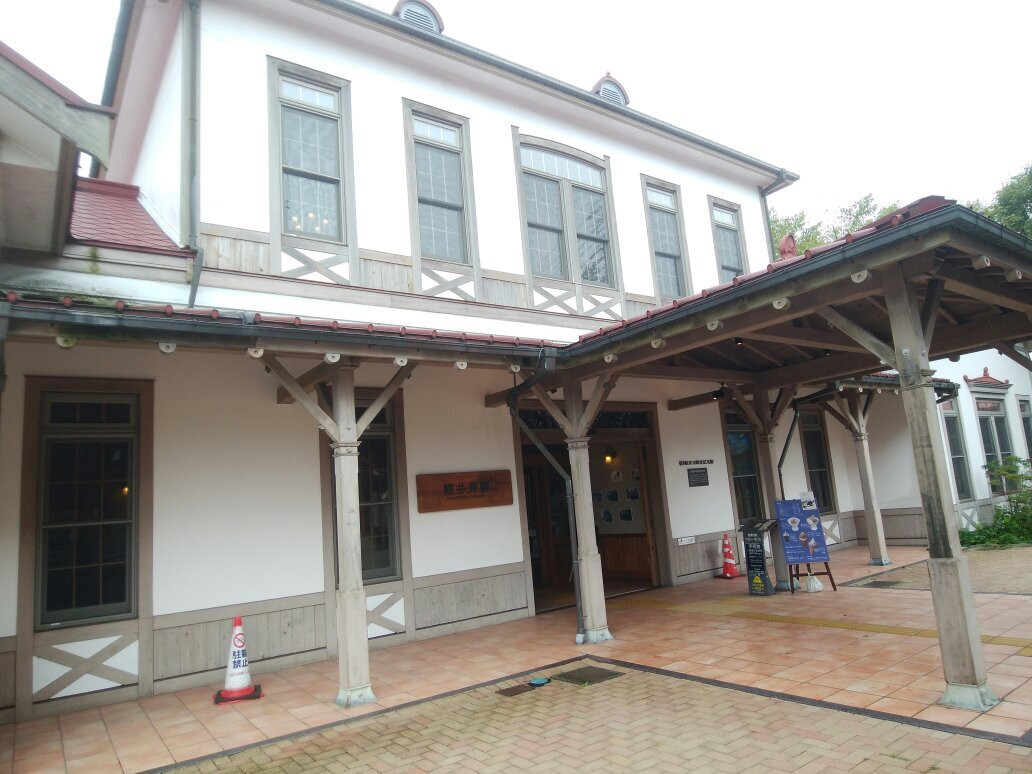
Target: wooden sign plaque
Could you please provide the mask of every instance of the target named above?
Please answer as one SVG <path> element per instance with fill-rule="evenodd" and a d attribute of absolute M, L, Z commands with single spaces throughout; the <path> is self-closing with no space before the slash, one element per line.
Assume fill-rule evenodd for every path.
<path fill-rule="evenodd" d="M 510 470 L 481 471 L 434 474 L 421 474 L 416 476 L 417 490 L 417 511 L 424 513 L 506 505 L 513 504 L 512 480 Z"/>

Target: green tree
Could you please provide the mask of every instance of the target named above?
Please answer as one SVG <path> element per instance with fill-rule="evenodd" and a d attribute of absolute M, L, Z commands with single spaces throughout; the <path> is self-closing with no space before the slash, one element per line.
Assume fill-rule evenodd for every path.
<path fill-rule="evenodd" d="M 820 221 L 810 224 L 804 210 L 782 217 L 774 210 L 770 209 L 770 227 L 775 256 L 778 252 L 778 244 L 783 236 L 790 233 L 795 234 L 798 255 L 806 250 L 842 238 L 848 233 L 857 231 L 877 219 L 900 208 L 897 202 L 880 208 L 874 201 L 873 194 L 869 193 L 848 206 L 840 208 L 838 215 L 830 225 Z"/>
<path fill-rule="evenodd" d="M 1032 164 L 1028 164 L 1022 172 L 1014 176 L 997 191 L 993 201 L 986 210 L 988 217 L 1032 239 Z"/>

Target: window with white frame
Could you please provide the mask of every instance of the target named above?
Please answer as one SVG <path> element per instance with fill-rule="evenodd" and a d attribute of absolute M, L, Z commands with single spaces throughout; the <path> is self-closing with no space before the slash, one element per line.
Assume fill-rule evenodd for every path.
<path fill-rule="evenodd" d="M 412 161 L 414 180 L 415 207 L 418 220 L 418 248 L 423 258 L 465 263 L 472 263 L 469 182 L 468 123 L 462 118 L 406 102 L 406 113 L 412 140 Z"/>
<path fill-rule="evenodd" d="M 277 71 L 281 221 L 282 233 L 290 236 L 341 243 L 346 242 L 344 186 L 344 163 L 342 122 L 343 112 L 343 87 L 335 79 L 319 80 L 299 75 L 300 68 L 284 68 Z"/>
<path fill-rule="evenodd" d="M 602 168 L 570 156 L 542 148 L 522 145 L 520 154 L 530 270 L 534 276 L 577 281 L 599 286 L 616 287 L 616 282 L 611 245 L 605 173 Z"/>
<path fill-rule="evenodd" d="M 1027 458 L 1032 460 L 1032 402 L 1028 399 L 1018 399 L 1020 417 L 1026 443 Z"/>
<path fill-rule="evenodd" d="M 950 400 L 942 403 L 941 405 L 954 478 L 959 501 L 970 500 L 973 496 L 970 474 L 966 453 L 960 417 L 955 400 Z"/>
<path fill-rule="evenodd" d="M 711 198 L 710 203 L 715 249 L 718 267 L 718 275 L 720 283 L 726 283 L 745 273 L 745 253 L 741 227 L 741 217 L 740 206 L 731 203 Z"/>
<path fill-rule="evenodd" d="M 1013 453 L 1013 448 L 1008 428 L 1005 404 L 1003 398 L 975 396 L 976 408 L 986 464 L 995 463 L 1001 463 L 1005 458 Z M 1003 492 L 1003 486 L 994 484 L 992 488 L 995 493 Z"/>
<path fill-rule="evenodd" d="M 685 296 L 688 292 L 681 243 L 681 224 L 678 190 L 646 182 L 645 191 L 649 224 L 649 235 L 652 251 L 657 295 L 663 303 Z"/>

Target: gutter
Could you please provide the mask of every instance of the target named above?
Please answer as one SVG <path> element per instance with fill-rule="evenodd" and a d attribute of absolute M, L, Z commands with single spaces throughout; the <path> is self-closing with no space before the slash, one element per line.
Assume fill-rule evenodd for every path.
<path fill-rule="evenodd" d="M 623 328 L 614 327 L 608 332 L 585 341 L 572 343 L 558 351 L 559 357 L 564 363 L 608 352 L 619 352 L 614 347 L 639 337 L 653 334 L 666 325 L 679 322 L 705 312 L 722 307 L 749 296 L 784 286 L 790 282 L 839 264 L 862 257 L 891 245 L 944 228 L 954 228 L 974 234 L 1007 249 L 1032 257 L 1032 240 L 1025 237 L 959 204 L 954 204 L 933 211 L 905 223 L 784 268 L 768 272 L 737 286 L 710 295 L 666 313 L 658 314 Z"/>
<path fill-rule="evenodd" d="M 204 252 L 199 246 L 199 144 L 199 82 L 200 0 L 188 0 L 184 6 L 184 21 L 183 54 L 184 62 L 183 85 L 183 150 L 181 187 L 186 215 L 187 248 L 194 254 L 192 268 L 189 278 L 190 284 L 188 307 L 194 308 L 204 261 Z"/>

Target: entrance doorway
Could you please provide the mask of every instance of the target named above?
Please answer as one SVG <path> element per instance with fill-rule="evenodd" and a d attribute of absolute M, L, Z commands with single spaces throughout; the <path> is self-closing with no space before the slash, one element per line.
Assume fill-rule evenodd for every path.
<path fill-rule="evenodd" d="M 601 560 L 606 598 L 654 587 L 659 584 L 655 535 L 655 497 L 651 470 L 655 457 L 651 438 L 647 432 L 647 415 L 643 412 L 602 412 L 596 422 L 589 448 L 589 460 L 596 539 Z M 542 612 L 575 604 L 572 568 L 571 524 L 567 506 L 567 491 L 564 479 L 534 445 L 524 445 L 523 450 L 523 470 L 528 516 L 529 547 L 533 576 L 536 611 Z M 545 425 L 539 433 L 553 456 L 568 473 L 569 458 L 564 444 L 551 442 L 555 436 Z M 614 415 L 624 415 L 641 413 L 643 428 L 598 427 L 614 423 Z M 539 412 L 525 411 L 521 415 L 535 414 Z"/>

